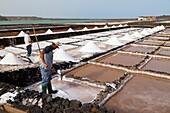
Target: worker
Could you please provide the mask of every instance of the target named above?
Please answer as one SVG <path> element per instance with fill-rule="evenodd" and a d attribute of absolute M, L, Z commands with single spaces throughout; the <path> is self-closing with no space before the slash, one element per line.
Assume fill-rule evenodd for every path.
<path fill-rule="evenodd" d="M 53 41 L 51 45 L 47 46 L 41 51 L 40 52 L 40 70 L 42 77 L 42 93 L 45 94 L 47 93 L 47 89 L 49 94 L 54 93 L 58 92 L 56 91 L 58 90 L 54 91 L 52 89 L 51 81 L 52 77 L 52 74 L 55 73 L 56 73 L 56 72 L 52 65 L 53 65 L 53 50 L 56 50 L 54 49 L 59 48 L 60 43 L 57 41 Z"/>
<path fill-rule="evenodd" d="M 26 56 L 27 55 L 28 57 L 31 56 L 32 50 L 32 41 L 29 35 L 31 33 L 28 31 L 26 31 L 26 33 L 24 37 L 24 41 L 26 45 L 27 52 Z"/>

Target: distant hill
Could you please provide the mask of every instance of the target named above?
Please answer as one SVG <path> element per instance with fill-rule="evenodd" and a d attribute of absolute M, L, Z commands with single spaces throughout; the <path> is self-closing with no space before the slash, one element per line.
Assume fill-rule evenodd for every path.
<path fill-rule="evenodd" d="M 3 16 L 9 20 L 44 20 L 44 18 L 32 16 Z"/>
<path fill-rule="evenodd" d="M 161 16 L 160 16 L 155 17 L 159 20 L 165 20 L 170 19 L 170 15 L 163 15 Z"/>
<path fill-rule="evenodd" d="M 0 15 L 0 21 L 4 20 L 8 20 L 8 19 Z"/>

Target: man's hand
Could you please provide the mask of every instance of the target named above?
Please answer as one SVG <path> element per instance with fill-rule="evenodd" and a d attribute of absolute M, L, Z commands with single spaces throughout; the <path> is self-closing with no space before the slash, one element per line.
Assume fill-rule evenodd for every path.
<path fill-rule="evenodd" d="M 55 68 L 52 67 L 51 70 L 53 74 L 56 74 L 57 73 L 55 69 Z"/>
<path fill-rule="evenodd" d="M 48 67 L 48 66 L 45 62 L 44 64 L 44 68 L 47 69 Z"/>

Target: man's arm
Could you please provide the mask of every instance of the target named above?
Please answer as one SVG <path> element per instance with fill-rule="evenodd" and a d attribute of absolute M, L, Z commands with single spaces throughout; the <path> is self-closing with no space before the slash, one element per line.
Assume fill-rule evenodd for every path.
<path fill-rule="evenodd" d="M 44 67 L 45 69 L 49 67 L 48 66 L 45 62 L 44 57 L 45 52 L 43 51 L 44 50 L 40 51 L 40 56 L 41 60 L 44 65 Z"/>
<path fill-rule="evenodd" d="M 29 37 L 29 43 L 33 44 L 31 43 L 33 43 L 33 39 L 32 41 L 30 35 Z"/>

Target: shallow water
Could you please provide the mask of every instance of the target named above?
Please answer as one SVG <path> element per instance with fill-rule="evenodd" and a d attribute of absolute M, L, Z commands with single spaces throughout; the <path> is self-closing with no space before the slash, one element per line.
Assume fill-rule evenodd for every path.
<path fill-rule="evenodd" d="M 151 61 L 142 68 L 142 70 L 150 70 L 164 72 L 170 73 L 170 68 L 169 70 L 170 64 L 170 60 L 162 59 L 152 59 Z"/>
<path fill-rule="evenodd" d="M 104 106 L 108 109 L 111 110 L 115 110 L 116 112 L 117 113 L 169 113 L 170 111 L 170 81 L 166 80 L 168 81 L 159 80 L 148 78 L 141 76 L 134 76 L 125 86 L 123 89 L 106 102 Z"/>
<path fill-rule="evenodd" d="M 138 43 L 141 44 L 152 45 L 159 46 L 163 44 L 165 42 L 161 42 L 151 41 L 144 40 L 144 41 Z"/>
<path fill-rule="evenodd" d="M 83 77 L 87 77 L 91 79 L 99 81 L 106 82 L 106 81 L 111 82 L 118 79 L 119 77 L 124 76 L 122 75 L 126 72 L 121 70 L 115 69 L 113 69 L 100 66 L 89 64 L 87 64 L 68 73 L 67 72 L 67 76 L 68 74 L 72 74 L 76 76 Z"/>
<path fill-rule="evenodd" d="M 149 53 L 155 50 L 155 48 L 141 47 L 133 46 L 129 46 L 131 47 L 128 47 L 122 50 L 126 51 L 135 52 Z"/>
<path fill-rule="evenodd" d="M 170 47 L 170 43 L 167 43 L 164 45 Z"/>
<path fill-rule="evenodd" d="M 133 56 L 135 55 L 131 56 L 133 55 L 123 54 L 117 53 L 117 54 L 106 57 L 103 59 L 97 61 L 107 63 L 117 64 L 120 64 L 126 66 L 132 66 L 139 63 L 144 57 L 140 56 Z"/>
<path fill-rule="evenodd" d="M 170 49 L 168 50 L 163 49 L 157 54 L 166 55 L 170 56 Z"/>

